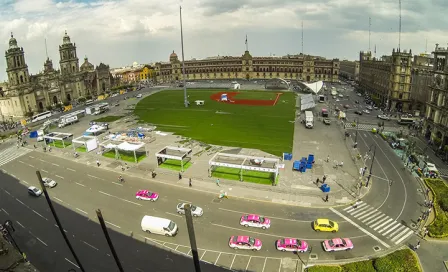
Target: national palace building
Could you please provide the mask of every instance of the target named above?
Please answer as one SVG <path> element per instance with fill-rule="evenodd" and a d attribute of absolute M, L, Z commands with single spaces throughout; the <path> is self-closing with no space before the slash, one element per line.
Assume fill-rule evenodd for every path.
<path fill-rule="evenodd" d="M 217 80 L 221 79 L 234 80 L 242 79 L 249 80 L 271 79 L 280 78 L 286 80 L 295 80 L 311 82 L 320 80 L 334 82 L 338 81 L 339 71 L 339 60 L 335 59 L 329 60 L 324 58 L 300 54 L 298 55 L 289 55 L 281 57 L 253 57 L 247 49 L 241 57 L 225 56 L 210 57 L 203 59 L 193 59 L 185 61 L 185 68 L 186 80 Z M 174 50 L 169 57 L 169 61 L 165 62 L 158 62 L 152 65 L 144 65 L 140 67 L 135 67 L 120 69 L 113 73 L 115 77 L 121 79 L 122 83 L 127 83 L 150 80 L 158 83 L 165 83 L 174 82 L 182 80 L 182 64 Z M 149 74 L 152 78 L 147 78 Z"/>

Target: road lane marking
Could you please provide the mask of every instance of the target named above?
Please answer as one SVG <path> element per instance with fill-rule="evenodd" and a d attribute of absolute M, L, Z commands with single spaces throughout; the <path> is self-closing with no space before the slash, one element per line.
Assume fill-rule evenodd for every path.
<path fill-rule="evenodd" d="M 88 243 L 84 241 L 82 241 L 83 243 L 92 248 L 98 251 L 99 251 L 99 249 Z"/>
<path fill-rule="evenodd" d="M 4 189 L 3 190 L 9 195 L 11 195 L 11 193 Z"/>
<path fill-rule="evenodd" d="M 181 215 L 168 212 L 165 212 L 168 214 L 179 217 L 183 217 Z"/>
<path fill-rule="evenodd" d="M 248 228 L 244 229 L 244 232 L 254 233 L 255 234 L 268 236 L 273 237 L 277 237 L 275 238 L 281 237 L 281 235 L 277 235 L 266 233 L 259 232 L 247 230 L 247 229 Z M 243 231 L 241 228 L 237 228 L 223 225 L 212 223 L 210 224 L 216 226 L 220 227 L 234 230 Z M 296 239 L 305 240 L 322 241 L 322 239 L 314 239 L 302 238 L 298 238 Z"/>
<path fill-rule="evenodd" d="M 65 168 L 70 171 L 77 172 L 75 170 L 70 168 Z"/>
<path fill-rule="evenodd" d="M 369 236 L 375 240 L 379 242 L 383 245 L 388 248 L 390 248 L 390 246 L 381 240 L 377 237 L 366 230 L 344 215 L 333 208 L 331 208 L 329 209 L 356 227 Z"/>
<path fill-rule="evenodd" d="M 65 260 L 71 264 L 79 269 L 80 267 L 68 259 L 66 257 Z"/>
<path fill-rule="evenodd" d="M 88 213 L 78 208 L 75 209 L 87 215 Z"/>
<path fill-rule="evenodd" d="M 48 173 L 48 171 L 42 169 L 41 171 L 45 173 Z"/>
<path fill-rule="evenodd" d="M 39 159 L 39 161 L 47 163 L 45 160 Z"/>
<path fill-rule="evenodd" d="M 32 210 L 33 212 L 39 216 L 47 221 L 49 220 L 42 215 L 36 211 L 34 210 Z"/>
<path fill-rule="evenodd" d="M 51 164 L 58 167 L 60 166 L 60 165 L 53 163 Z"/>
<path fill-rule="evenodd" d="M 5 210 L 2 208 L 1 210 L 7 214 L 8 215 L 10 214 Z"/>
<path fill-rule="evenodd" d="M 217 258 L 214 263 L 215 267 L 220 257 L 222 252 L 220 252 Z M 247 272 L 247 267 L 246 270 Z"/>
<path fill-rule="evenodd" d="M 31 208 L 24 203 L 18 199 L 16 198 L 17 201 L 29 209 Z"/>
<path fill-rule="evenodd" d="M 412 230 L 408 229 L 409 230 L 410 230 L 407 234 L 397 241 L 394 243 L 398 245 L 400 243 L 414 233 Z"/>
<path fill-rule="evenodd" d="M 12 177 L 16 179 L 18 178 L 13 174 L 11 174 Z"/>
<path fill-rule="evenodd" d="M 124 185 L 116 182 L 111 182 L 114 184 L 119 186 L 123 186 Z"/>
<path fill-rule="evenodd" d="M 74 183 L 78 185 L 80 186 L 85 187 L 87 187 L 85 185 L 77 182 Z"/>
<path fill-rule="evenodd" d="M 236 254 L 235 254 L 230 266 L 229 268 L 231 271 L 236 257 Z"/>
<path fill-rule="evenodd" d="M 263 265 L 262 272 L 264 272 L 267 260 L 267 259 L 266 257 Z"/>
<path fill-rule="evenodd" d="M 117 228 L 121 229 L 121 227 L 112 223 L 111 223 L 107 221 L 105 221 L 106 223 L 111 225 Z"/>
<path fill-rule="evenodd" d="M 20 160 L 18 160 L 20 163 L 25 164 L 26 164 L 26 163 Z"/>
<path fill-rule="evenodd" d="M 65 178 L 59 175 L 54 175 L 57 177 L 61 179 L 63 179 Z"/>
<path fill-rule="evenodd" d="M 87 176 L 97 179 L 98 179 L 102 180 L 103 179 L 89 174 Z"/>
<path fill-rule="evenodd" d="M 34 159 L 36 157 L 30 156 L 29 157 Z"/>
<path fill-rule="evenodd" d="M 203 257 L 207 251 L 206 249 L 201 256 L 200 259 L 201 261 Z"/>
<path fill-rule="evenodd" d="M 18 221 L 15 222 L 23 228 L 26 228 Z"/>
<path fill-rule="evenodd" d="M 22 182 L 28 185 L 29 185 L 29 183 L 23 180 L 22 181 Z"/>
<path fill-rule="evenodd" d="M 250 256 L 249 260 L 245 269 L 245 271 L 247 271 L 250 264 L 250 263 L 252 256 Z"/>
<path fill-rule="evenodd" d="M 56 224 L 53 224 L 58 228 L 60 227 Z M 63 231 L 66 233 L 68 232 L 64 229 Z"/>
<path fill-rule="evenodd" d="M 185 200 L 179 199 L 177 200 L 179 201 L 187 203 L 191 203 L 193 202 Z"/>
<path fill-rule="evenodd" d="M 36 237 L 37 240 L 43 244 L 48 247 L 48 245 L 42 240 L 38 237 Z"/>
<path fill-rule="evenodd" d="M 63 203 L 65 202 L 60 199 L 56 197 L 52 197 L 55 199 L 61 202 L 62 203 Z"/>
<path fill-rule="evenodd" d="M 112 197 L 113 197 L 126 202 L 139 206 L 141 206 L 143 205 L 132 201 L 131 201 L 115 196 L 104 192 L 102 191 L 97 191 L 100 192 L 102 194 Z"/>
<path fill-rule="evenodd" d="M 283 218 L 268 216 L 262 215 L 270 219 L 272 218 L 273 219 L 288 221 L 295 222 L 304 222 L 308 223 L 312 222 L 309 220 L 305 221 L 292 219 Z M 236 213 L 243 214 L 252 214 L 248 212 L 244 212 L 232 210 L 223 208 L 219 208 L 219 209 L 224 211 Z"/>

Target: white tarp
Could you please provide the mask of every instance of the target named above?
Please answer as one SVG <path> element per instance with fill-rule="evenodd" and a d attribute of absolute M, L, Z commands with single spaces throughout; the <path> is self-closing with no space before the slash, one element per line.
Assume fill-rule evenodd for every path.
<path fill-rule="evenodd" d="M 125 142 L 123 142 L 117 146 L 118 149 L 128 151 L 135 151 L 139 149 L 145 145 L 144 143 L 140 143 L 132 144 Z"/>
<path fill-rule="evenodd" d="M 87 141 L 86 142 L 86 146 L 87 152 L 89 152 L 97 148 L 98 147 L 98 143 L 96 139 L 94 138 L 91 139 Z"/>
<path fill-rule="evenodd" d="M 306 87 L 310 89 L 314 94 L 316 94 L 321 90 L 324 85 L 323 81 L 318 81 L 314 83 L 303 83 Z"/>
<path fill-rule="evenodd" d="M 113 149 L 117 147 L 118 146 L 110 143 L 108 144 L 105 146 L 103 146 L 107 149 Z"/>
<path fill-rule="evenodd" d="M 305 94 L 300 96 L 301 100 L 301 111 L 303 111 L 314 108 L 315 106 L 315 104 L 314 99 L 312 94 Z"/>

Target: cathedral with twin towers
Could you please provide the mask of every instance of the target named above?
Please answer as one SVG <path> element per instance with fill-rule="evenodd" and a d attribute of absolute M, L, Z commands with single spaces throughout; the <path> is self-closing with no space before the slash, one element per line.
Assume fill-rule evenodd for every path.
<path fill-rule="evenodd" d="M 6 70 L 8 81 L 0 84 L 0 111 L 3 121 L 10 120 L 18 120 L 36 113 L 54 109 L 81 97 L 95 96 L 108 91 L 111 87 L 113 79 L 108 65 L 101 63 L 96 67 L 90 63 L 86 57 L 80 67 L 78 57 L 76 44 L 72 42 L 66 31 L 62 39 L 62 43 L 59 47 L 59 69 L 54 69 L 52 60 L 47 57 L 44 63 L 43 71 L 34 75 L 30 74 L 27 66 L 24 49 L 18 46 L 18 42 L 12 32 L 9 41 L 9 48 L 5 51 L 5 55 L 7 66 Z"/>

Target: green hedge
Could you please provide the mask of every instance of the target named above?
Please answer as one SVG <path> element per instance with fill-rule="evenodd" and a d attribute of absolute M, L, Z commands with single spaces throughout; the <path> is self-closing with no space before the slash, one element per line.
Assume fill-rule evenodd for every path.
<path fill-rule="evenodd" d="M 314 267 L 310 267 L 306 270 L 309 272 L 341 272 L 342 270 L 343 269 L 339 266 L 312 266 Z"/>
<path fill-rule="evenodd" d="M 384 257 L 376 259 L 373 264 L 377 272 L 392 272 L 390 271 L 399 272 L 416 272 L 421 271 L 420 266 L 414 252 L 409 249 L 404 249 L 395 252 Z"/>
<path fill-rule="evenodd" d="M 448 204 L 448 187 L 443 180 L 439 179 L 425 179 L 426 185 L 430 188 L 433 193 L 434 197 L 434 204 L 435 220 L 428 226 L 429 236 L 435 238 L 441 238 L 448 237 L 448 212 L 443 210 L 442 208 L 446 209 Z"/>
<path fill-rule="evenodd" d="M 403 249 L 394 252 L 386 256 L 372 260 L 363 261 L 345 264 L 341 266 L 314 266 L 307 269 L 308 272 L 422 272 L 421 268 L 415 253 L 409 249 Z"/>

